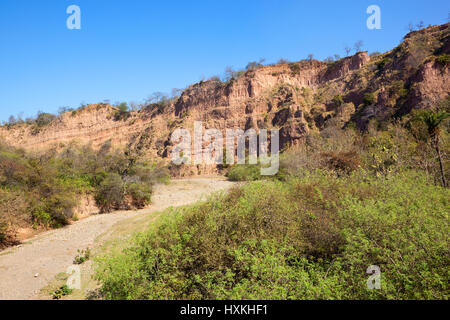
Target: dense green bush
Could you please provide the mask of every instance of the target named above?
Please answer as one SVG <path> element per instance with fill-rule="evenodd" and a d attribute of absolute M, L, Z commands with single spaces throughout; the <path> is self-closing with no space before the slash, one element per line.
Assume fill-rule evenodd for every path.
<path fill-rule="evenodd" d="M 448 299 L 450 272 L 447 267 L 450 261 L 448 238 L 449 189 L 440 187 L 439 166 L 429 142 L 428 129 L 419 122 L 406 119 L 403 123 L 385 125 L 380 132 L 378 122 L 370 121 L 365 132 L 327 127 L 320 133 L 311 133 L 305 137 L 305 144 L 282 154 L 279 173 L 260 182 L 259 165 L 236 165 L 229 168 L 228 179 L 236 181 L 251 181 L 242 187 L 233 189 L 227 194 L 216 195 L 204 203 L 185 208 L 169 210 L 156 226 L 139 235 L 123 251 L 100 257 L 97 278 L 102 282 L 102 291 L 106 299 Z M 381 290 L 369 290 L 366 285 L 369 276 L 366 271 L 372 264 L 381 268 Z M 448 155 L 448 131 L 442 130 L 442 155 Z"/>
<path fill-rule="evenodd" d="M 102 283 L 102 290 L 106 299 L 448 299 L 449 260 L 448 237 L 449 190 L 436 186 L 423 174 L 412 171 L 394 175 L 389 178 L 377 178 L 362 169 L 351 175 L 338 178 L 326 171 L 320 171 L 284 182 L 271 181 L 255 182 L 231 191 L 229 195 L 218 195 L 201 204 L 168 212 L 159 225 L 138 236 L 130 246 L 122 252 L 101 258 L 97 276 Z M 368 290 L 366 284 L 368 277 L 366 270 L 371 264 L 380 266 L 382 274 L 381 290 Z"/>
<path fill-rule="evenodd" d="M 38 115 L 35 122 L 38 127 L 42 127 L 48 125 L 56 119 L 56 116 L 52 114 L 48 113 L 38 113 Z"/>
<path fill-rule="evenodd" d="M 31 124 L 30 130 L 33 135 L 35 135 L 39 133 L 43 127 L 44 127 L 50 124 L 58 118 L 54 115 L 49 113 L 45 113 L 39 112 L 35 120 L 31 120 L 30 124 Z"/>
<path fill-rule="evenodd" d="M 9 226 L 1 228 L 0 247 L 13 238 L 15 230 L 20 227 L 58 227 L 66 225 L 73 216 L 74 209 L 81 194 L 93 194 L 101 211 L 106 212 L 116 209 L 142 208 L 150 202 L 151 192 L 151 187 L 155 182 L 166 180 L 168 176 L 164 167 L 159 166 L 142 161 L 131 149 L 126 153 L 111 149 L 111 145 L 107 143 L 97 152 L 89 147 L 79 147 L 71 144 L 60 152 L 50 151 L 40 154 L 30 154 L 14 148 L 0 145 L 0 226 Z"/>
<path fill-rule="evenodd" d="M 450 55 L 448 54 L 442 54 L 436 58 L 436 60 L 443 68 L 447 67 L 450 63 Z"/>
<path fill-rule="evenodd" d="M 29 224 L 51 226 L 59 226 L 67 224 L 67 219 L 71 217 L 73 208 L 76 204 L 76 191 L 72 186 L 66 185 L 63 182 L 58 176 L 58 171 L 55 167 L 53 162 L 49 160 L 46 156 L 39 156 L 27 155 L 22 151 L 0 145 L 0 186 L 2 190 L 0 197 L 0 207 L 2 211 L 0 218 L 0 222 L 6 222 L 11 226 L 25 226 Z"/>
<path fill-rule="evenodd" d="M 137 208 L 143 208 L 150 203 L 151 199 L 152 191 L 152 187 L 149 185 L 143 183 L 135 182 L 130 184 L 127 187 L 127 192 L 131 197 L 133 206 Z"/>
<path fill-rule="evenodd" d="M 127 196 L 131 197 L 131 205 L 136 208 L 142 208 L 149 204 L 151 200 L 152 190 L 151 183 L 146 183 L 140 180 L 127 183 L 116 173 L 108 174 L 100 184 L 96 192 L 95 199 L 102 212 L 109 212 L 115 209 L 127 208 L 130 205 L 127 202 Z"/>
<path fill-rule="evenodd" d="M 261 178 L 260 170 L 260 166 L 258 165 L 233 165 L 229 170 L 226 175 L 227 177 L 230 181 L 253 181 L 260 180 Z"/>
<path fill-rule="evenodd" d="M 125 186 L 123 181 L 121 177 L 116 173 L 111 173 L 106 176 L 99 186 L 96 193 L 95 198 L 97 204 L 100 208 L 102 212 L 109 212 L 114 209 L 120 208 L 120 205 L 123 203 L 125 194 Z"/>

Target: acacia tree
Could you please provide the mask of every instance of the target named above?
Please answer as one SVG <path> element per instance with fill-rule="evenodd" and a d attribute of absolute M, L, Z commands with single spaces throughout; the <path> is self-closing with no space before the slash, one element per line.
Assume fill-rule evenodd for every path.
<path fill-rule="evenodd" d="M 359 41 L 355 42 L 354 47 L 356 51 L 356 53 L 360 52 L 362 47 L 363 47 L 363 41 L 361 40 L 357 40 Z"/>
<path fill-rule="evenodd" d="M 183 93 L 183 89 L 175 88 L 173 88 L 171 92 L 171 98 L 175 99 L 179 98 L 182 94 Z"/>
<path fill-rule="evenodd" d="M 278 64 L 289 64 L 292 62 L 288 60 L 289 59 L 280 58 L 277 63 Z"/>
<path fill-rule="evenodd" d="M 252 61 L 247 64 L 246 69 L 247 70 L 251 70 L 249 71 L 256 70 L 258 68 L 262 67 L 265 60 L 264 58 L 260 58 L 260 60 L 258 61 Z"/>
<path fill-rule="evenodd" d="M 232 66 L 227 66 L 225 70 L 224 76 L 223 78 L 224 82 L 226 82 L 232 79 L 237 79 L 239 76 L 239 71 L 235 71 Z"/>
<path fill-rule="evenodd" d="M 425 28 L 424 27 L 425 25 L 423 21 L 422 20 L 415 26 L 419 29 Z"/>
<path fill-rule="evenodd" d="M 445 175 L 444 169 L 440 147 L 440 141 L 441 135 L 440 126 L 443 122 L 445 120 L 450 117 L 450 113 L 444 112 L 434 112 L 427 110 L 421 113 L 419 117 L 425 124 L 427 128 L 432 146 L 436 151 L 438 158 L 441 173 L 442 183 L 444 187 L 447 187 L 447 183 Z"/>

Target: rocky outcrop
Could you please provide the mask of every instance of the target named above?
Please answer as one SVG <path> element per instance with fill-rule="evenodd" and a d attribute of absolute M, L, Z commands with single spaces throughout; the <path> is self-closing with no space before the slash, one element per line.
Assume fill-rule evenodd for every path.
<path fill-rule="evenodd" d="M 228 128 L 279 129 L 282 148 L 302 143 L 304 136 L 311 131 L 318 131 L 326 127 L 330 121 L 343 125 L 352 120 L 362 129 L 372 117 L 384 121 L 394 115 L 405 114 L 413 108 L 430 108 L 449 96 L 450 89 L 448 66 L 438 62 L 438 56 L 449 52 L 449 24 L 429 28 L 408 34 L 404 42 L 392 51 L 371 57 L 364 51 L 328 64 L 317 60 L 265 66 L 243 72 L 240 76 L 225 82 L 211 80 L 194 84 L 187 88 L 178 99 L 164 108 L 152 104 L 139 111 L 130 112 L 126 117 L 117 117 L 117 108 L 103 104 L 97 104 L 61 115 L 49 125 L 41 127 L 25 124 L 0 127 L 0 134 L 6 143 L 27 149 L 38 150 L 59 147 L 76 141 L 81 144 L 90 144 L 97 149 L 107 142 L 118 148 L 125 148 L 145 141 L 147 157 L 168 159 L 172 146 L 169 135 L 177 128 L 193 129 L 194 121 L 203 121 L 204 128 L 216 128 L 224 132 Z M 188 169 L 180 169 L 180 174 L 214 173 L 215 169 L 205 166 L 193 166 Z M 369 94 L 374 97 L 374 101 L 368 102 L 363 98 Z"/>
<path fill-rule="evenodd" d="M 424 108 L 429 108 L 435 106 L 449 95 L 450 91 L 450 85 L 449 66 L 442 65 L 433 59 L 424 63 L 413 80 L 409 102 L 410 105 L 417 109 Z"/>
<path fill-rule="evenodd" d="M 353 71 L 361 69 L 365 65 L 371 60 L 367 52 L 360 52 L 356 54 L 356 55 L 342 59 L 334 63 L 329 67 L 327 69 L 322 79 L 322 82 L 330 81 L 336 79 L 344 77 Z"/>

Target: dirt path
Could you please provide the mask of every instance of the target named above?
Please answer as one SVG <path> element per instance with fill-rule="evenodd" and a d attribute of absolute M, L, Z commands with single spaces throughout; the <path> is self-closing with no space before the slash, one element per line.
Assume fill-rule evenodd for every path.
<path fill-rule="evenodd" d="M 43 233 L 18 246 L 0 252 L 0 299 L 32 299 L 61 272 L 65 272 L 68 266 L 72 265 L 74 258 L 77 254 L 77 250 L 102 245 L 102 236 L 114 227 L 121 226 L 122 222 L 126 226 L 126 220 L 131 220 L 139 216 L 144 216 L 167 208 L 189 204 L 204 199 L 213 192 L 227 189 L 234 184 L 219 178 L 196 178 L 194 179 L 174 180 L 168 185 L 159 185 L 155 187 L 155 193 L 152 198 L 153 203 L 149 208 L 137 211 L 121 211 L 110 214 L 92 216 L 77 222 L 64 228 Z"/>

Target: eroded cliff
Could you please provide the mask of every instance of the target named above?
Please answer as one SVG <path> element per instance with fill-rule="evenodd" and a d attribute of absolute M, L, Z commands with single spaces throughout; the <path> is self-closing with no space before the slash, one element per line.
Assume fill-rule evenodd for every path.
<path fill-rule="evenodd" d="M 91 144 L 94 148 L 98 148 L 109 141 L 115 148 L 126 148 L 137 144 L 144 149 L 149 158 L 167 159 L 171 148 L 170 135 L 177 127 L 192 129 L 194 121 L 203 120 L 204 127 L 217 129 L 236 128 L 248 129 L 279 128 L 282 148 L 301 143 L 306 133 L 312 130 L 318 131 L 331 124 L 341 126 L 353 122 L 360 128 L 364 128 L 370 119 L 375 118 L 382 121 L 405 114 L 416 108 L 431 108 L 449 96 L 450 88 L 448 63 L 444 57 L 450 53 L 449 36 L 449 23 L 410 33 L 398 47 L 387 53 L 371 56 L 364 52 L 329 63 L 315 60 L 259 67 L 245 72 L 240 76 L 225 82 L 214 80 L 197 83 L 184 90 L 180 97 L 162 108 L 152 103 L 138 111 L 129 112 L 126 117 L 117 117 L 117 108 L 104 104 L 96 104 L 61 115 L 48 125 L 38 128 L 25 123 L 0 127 L 0 134 L 6 143 L 31 150 L 42 150 L 61 147 L 70 143 Z M 189 173 L 193 174 L 209 170 L 198 167 Z"/>

